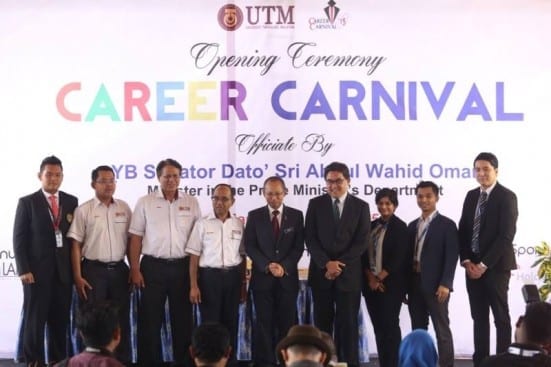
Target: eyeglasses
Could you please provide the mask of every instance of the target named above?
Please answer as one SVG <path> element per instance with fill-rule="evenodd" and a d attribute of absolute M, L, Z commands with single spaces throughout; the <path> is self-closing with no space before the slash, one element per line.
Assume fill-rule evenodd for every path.
<path fill-rule="evenodd" d="M 114 179 L 110 179 L 112 180 L 96 180 L 95 182 L 98 184 L 105 185 L 112 184 L 116 184 L 116 180 Z"/>
<path fill-rule="evenodd" d="M 327 179 L 326 180 L 326 184 L 329 185 L 335 184 L 340 186 L 341 185 L 347 180 L 340 178 L 335 180 Z"/>
<path fill-rule="evenodd" d="M 214 203 L 215 202 L 219 201 L 223 203 L 227 203 L 232 200 L 230 199 L 232 198 L 225 197 L 212 196 L 211 199 Z"/>

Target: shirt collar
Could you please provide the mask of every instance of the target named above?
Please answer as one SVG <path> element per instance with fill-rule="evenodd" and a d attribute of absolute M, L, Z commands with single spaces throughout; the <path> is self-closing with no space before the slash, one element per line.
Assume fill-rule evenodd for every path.
<path fill-rule="evenodd" d="M 488 195 L 489 196 L 491 192 L 495 187 L 497 184 L 497 180 L 493 185 L 486 189 L 485 189 L 481 187 L 480 188 L 480 192 L 486 192 Z"/>
<path fill-rule="evenodd" d="M 100 205 L 104 205 L 95 195 L 93 199 L 94 201 L 94 207 L 96 207 Z M 114 198 L 112 196 L 111 200 L 111 204 L 115 204 L 116 206 L 116 202 Z"/>
<path fill-rule="evenodd" d="M 346 192 L 340 197 L 338 197 L 339 200 L 342 205 L 345 201 L 348 194 L 348 192 Z M 331 197 L 332 202 L 334 203 L 337 198 L 335 198 Z"/>
<path fill-rule="evenodd" d="M 273 208 L 270 206 L 269 205 L 267 206 L 270 214 L 272 214 L 275 210 L 279 211 L 280 215 L 283 211 L 283 206 L 285 205 L 281 204 L 283 205 L 279 205 L 281 206 L 277 208 Z"/>
<path fill-rule="evenodd" d="M 55 195 L 56 199 L 59 199 L 59 191 L 55 192 L 57 193 L 51 194 L 47 192 L 43 189 L 41 189 L 42 192 L 46 198 L 47 199 L 49 200 L 49 197 L 53 195 L 54 197 Z M 59 203 L 59 200 L 58 201 Z"/>
<path fill-rule="evenodd" d="M 425 219 L 424 220 L 422 214 L 419 218 L 420 221 L 424 221 L 429 222 L 433 220 L 436 215 L 438 215 L 438 211 L 436 210 L 435 210 Z"/>

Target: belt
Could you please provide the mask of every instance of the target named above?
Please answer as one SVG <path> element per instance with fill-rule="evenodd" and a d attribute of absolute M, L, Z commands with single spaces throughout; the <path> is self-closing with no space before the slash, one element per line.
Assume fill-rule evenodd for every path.
<path fill-rule="evenodd" d="M 182 264 L 189 257 L 173 258 L 162 258 L 156 257 L 149 255 L 144 255 L 143 258 L 151 261 L 163 264 Z"/>
<path fill-rule="evenodd" d="M 224 267 L 200 267 L 200 270 L 205 271 L 224 272 L 230 272 L 239 269 L 239 265 L 234 265 L 236 266 Z"/>
<path fill-rule="evenodd" d="M 109 270 L 115 269 L 117 267 L 123 264 L 124 263 L 122 260 L 113 262 L 104 262 L 97 260 L 92 260 L 84 258 L 82 263 L 86 263 L 88 264 L 105 268 Z"/>

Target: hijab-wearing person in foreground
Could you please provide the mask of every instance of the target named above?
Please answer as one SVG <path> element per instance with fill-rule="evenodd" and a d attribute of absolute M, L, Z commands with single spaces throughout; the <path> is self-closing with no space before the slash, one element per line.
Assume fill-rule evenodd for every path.
<path fill-rule="evenodd" d="M 438 356 L 433 339 L 427 331 L 422 329 L 416 329 L 407 335 L 401 342 L 399 352 L 399 367 L 437 367 Z"/>

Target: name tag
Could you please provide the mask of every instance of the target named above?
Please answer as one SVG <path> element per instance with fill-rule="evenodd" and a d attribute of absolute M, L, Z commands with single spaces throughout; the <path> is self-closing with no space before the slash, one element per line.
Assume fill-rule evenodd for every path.
<path fill-rule="evenodd" d="M 63 237 L 61 232 L 59 229 L 55 231 L 56 243 L 57 248 L 59 248 L 63 247 Z"/>

